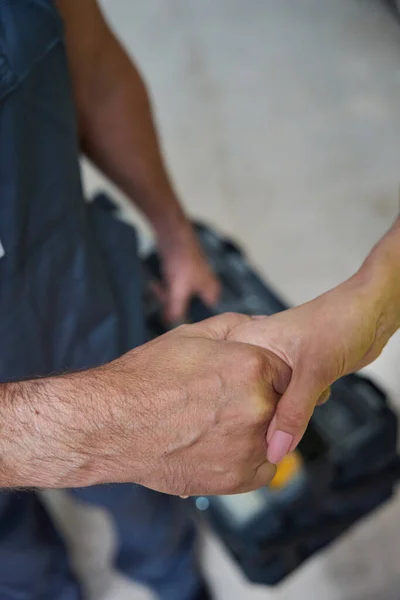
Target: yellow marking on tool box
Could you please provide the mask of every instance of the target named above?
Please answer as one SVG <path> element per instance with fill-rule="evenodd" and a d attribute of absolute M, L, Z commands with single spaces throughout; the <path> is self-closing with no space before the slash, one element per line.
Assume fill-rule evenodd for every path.
<path fill-rule="evenodd" d="M 294 476 L 298 474 L 302 467 L 303 462 L 301 457 L 299 453 L 295 451 L 285 456 L 283 460 L 278 464 L 276 474 L 270 484 L 271 489 L 279 490 L 284 487 L 289 483 L 290 483 Z"/>

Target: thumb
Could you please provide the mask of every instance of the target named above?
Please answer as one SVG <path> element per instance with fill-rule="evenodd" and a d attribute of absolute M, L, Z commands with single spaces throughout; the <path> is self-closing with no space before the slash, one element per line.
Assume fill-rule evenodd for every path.
<path fill-rule="evenodd" d="M 326 395 L 325 386 L 316 385 L 309 375 L 297 376 L 294 372 L 290 383 L 286 391 L 280 399 L 276 408 L 275 414 L 269 426 L 267 434 L 267 457 L 268 461 L 274 464 L 278 464 L 286 454 L 294 450 L 302 438 L 310 420 L 316 405 L 319 403 L 321 396 Z"/>

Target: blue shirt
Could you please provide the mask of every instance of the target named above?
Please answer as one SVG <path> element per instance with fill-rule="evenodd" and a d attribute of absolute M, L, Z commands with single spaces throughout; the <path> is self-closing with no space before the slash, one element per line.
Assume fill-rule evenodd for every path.
<path fill-rule="evenodd" d="M 0 0 L 0 241 L 5 253 L 0 262 L 0 381 L 6 381 L 90 367 L 111 360 L 143 340 L 140 298 L 139 272 L 133 230 L 116 222 L 111 213 L 85 204 L 81 187 L 78 138 L 61 19 L 51 0 Z"/>

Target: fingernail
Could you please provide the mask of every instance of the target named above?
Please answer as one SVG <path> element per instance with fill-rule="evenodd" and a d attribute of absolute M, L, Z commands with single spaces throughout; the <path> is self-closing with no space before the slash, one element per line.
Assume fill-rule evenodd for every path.
<path fill-rule="evenodd" d="M 278 464 L 284 457 L 288 453 L 290 449 L 294 439 L 294 435 L 278 430 L 274 432 L 274 433 L 268 445 L 267 452 L 267 458 L 270 463 L 274 464 Z"/>
<path fill-rule="evenodd" d="M 275 414 L 271 421 L 267 431 L 267 435 L 266 438 L 267 444 L 269 444 L 276 429 L 276 423 L 277 419 Z"/>

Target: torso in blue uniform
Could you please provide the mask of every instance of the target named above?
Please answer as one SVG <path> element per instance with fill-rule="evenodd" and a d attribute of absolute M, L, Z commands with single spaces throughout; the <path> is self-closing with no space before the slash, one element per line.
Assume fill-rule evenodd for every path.
<path fill-rule="evenodd" d="M 144 340 L 138 264 L 133 230 L 115 220 L 111 214 L 95 204 L 84 204 L 79 170 L 77 134 L 61 22 L 51 0 L 0 0 L 0 241 L 5 253 L 0 262 L 0 382 L 94 366 L 112 359 Z M 125 574 L 151 586 L 162 600 L 186 600 L 195 596 L 200 584 L 195 568 L 193 527 L 182 505 L 176 499 L 136 486 L 126 484 L 121 486 L 99 486 L 72 491 L 78 498 L 107 508 L 112 514 L 118 540 L 116 563 Z M 82 600 L 81 589 L 71 571 L 63 543 L 35 491 L 16 493 L 3 491 L 0 495 L 0 598 L 6 600 Z"/>
<path fill-rule="evenodd" d="M 123 314 L 127 322 L 121 324 L 120 297 L 125 292 L 116 285 L 91 219 L 83 198 L 80 175 L 78 138 L 64 45 L 62 22 L 51 0 L 1 0 L 0 5 L 0 241 L 5 253 L 0 262 L 0 381 L 30 377 L 89 367 L 111 360 L 142 339 L 138 294 L 131 302 L 131 315 Z M 128 328 L 138 328 L 137 334 L 127 340 L 123 332 Z M 132 262 L 132 276 L 137 272 L 136 257 L 132 255 L 124 260 Z"/>

